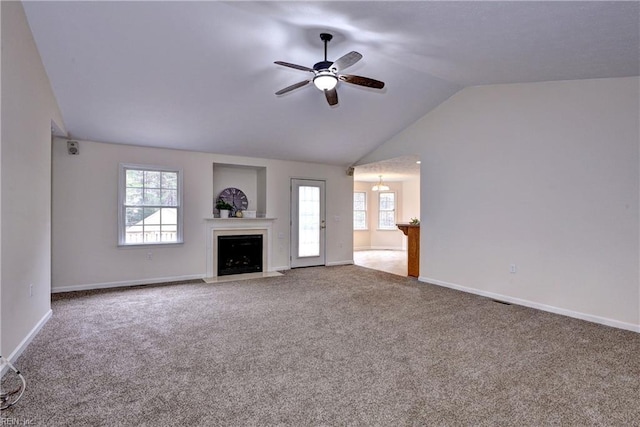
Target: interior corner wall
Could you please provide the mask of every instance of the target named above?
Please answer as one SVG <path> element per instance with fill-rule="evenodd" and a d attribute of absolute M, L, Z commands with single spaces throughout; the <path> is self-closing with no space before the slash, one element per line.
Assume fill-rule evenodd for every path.
<path fill-rule="evenodd" d="M 289 269 L 290 243 L 290 178 L 322 179 L 326 181 L 327 200 L 326 215 L 326 261 L 328 265 L 352 263 L 353 232 L 352 192 L 353 181 L 340 166 L 262 159 L 177 150 L 141 147 L 85 141 L 79 141 L 80 155 L 68 155 L 65 140 L 55 139 L 53 145 L 53 247 L 52 288 L 54 292 L 206 277 L 207 267 L 207 241 L 210 237 L 205 218 L 212 218 L 212 200 L 216 195 L 213 180 L 213 164 L 237 165 L 251 171 L 253 193 L 255 192 L 256 170 L 258 179 L 265 180 L 257 188 L 266 188 L 266 216 L 275 219 L 272 231 L 273 238 L 271 250 L 272 266 L 278 269 Z M 171 167 L 183 169 L 183 205 L 184 243 L 177 245 L 129 247 L 118 247 L 117 216 L 118 163 L 129 163 Z M 224 178 L 224 186 L 244 187 L 243 183 L 251 182 L 231 166 L 232 173 Z"/>
<path fill-rule="evenodd" d="M 639 236 L 640 150 L 640 78 L 622 78 L 480 86 L 464 89 L 385 144 L 380 150 L 393 148 L 418 153 L 421 159 L 421 209 L 422 217 L 420 280 L 491 296 L 503 297 L 523 304 L 640 332 Z M 510 273 L 510 264 L 516 264 L 516 273 Z"/>
<path fill-rule="evenodd" d="M 402 183 L 402 191 L 403 195 L 402 206 L 403 217 L 400 222 L 410 222 L 412 218 L 416 218 L 420 219 L 420 176 L 416 176 L 405 180 Z"/>
<path fill-rule="evenodd" d="M 2 297 L 0 309 L 1 338 L 0 352 L 4 357 L 15 358 L 50 315 L 51 261 L 51 120 L 55 121 L 62 130 L 63 125 L 62 118 L 27 22 L 21 2 L 4 2 L 0 3 L 1 13 L 2 75 L 0 169 L 0 194 L 1 200 L 0 231 L 0 290 Z"/>

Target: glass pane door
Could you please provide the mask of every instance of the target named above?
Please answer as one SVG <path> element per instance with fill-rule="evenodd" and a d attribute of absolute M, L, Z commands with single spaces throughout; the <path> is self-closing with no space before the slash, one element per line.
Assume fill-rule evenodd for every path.
<path fill-rule="evenodd" d="M 300 186 L 298 197 L 299 210 L 298 215 L 298 257 L 318 256 L 320 252 L 320 188 L 315 186 Z"/>
<path fill-rule="evenodd" d="M 292 179 L 291 194 L 291 268 L 308 266 L 325 265 L 325 181 L 315 180 Z"/>

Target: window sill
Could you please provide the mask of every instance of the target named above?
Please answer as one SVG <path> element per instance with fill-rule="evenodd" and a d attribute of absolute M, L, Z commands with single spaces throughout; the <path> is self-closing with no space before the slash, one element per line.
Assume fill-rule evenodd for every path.
<path fill-rule="evenodd" d="M 184 243 L 184 241 L 180 241 L 178 242 L 156 243 L 151 243 L 129 244 L 125 244 L 119 243 L 118 246 L 120 248 L 140 248 L 161 247 L 165 247 L 182 246 Z"/>

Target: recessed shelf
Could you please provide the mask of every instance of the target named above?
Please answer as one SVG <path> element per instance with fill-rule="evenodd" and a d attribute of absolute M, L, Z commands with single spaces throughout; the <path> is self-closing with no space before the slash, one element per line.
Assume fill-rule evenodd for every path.
<path fill-rule="evenodd" d="M 266 167 L 249 165 L 221 163 L 213 163 L 213 183 L 212 206 L 212 212 L 218 212 L 215 208 L 215 202 L 218 196 L 225 188 L 232 187 L 242 190 L 247 196 L 249 203 L 247 210 L 255 210 L 258 216 L 265 216 L 267 211 L 266 188 Z"/>

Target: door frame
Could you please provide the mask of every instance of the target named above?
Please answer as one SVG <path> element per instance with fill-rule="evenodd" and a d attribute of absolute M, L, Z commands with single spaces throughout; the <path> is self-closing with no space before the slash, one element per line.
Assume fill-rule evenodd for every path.
<path fill-rule="evenodd" d="M 290 268 L 295 268 L 315 266 L 326 266 L 326 179 L 310 178 L 290 178 Z M 298 202 L 297 189 L 306 183 L 310 185 L 317 184 L 320 189 L 320 242 L 320 252 L 318 256 L 298 257 L 297 253 L 298 247 L 298 213 L 299 209 Z"/>

